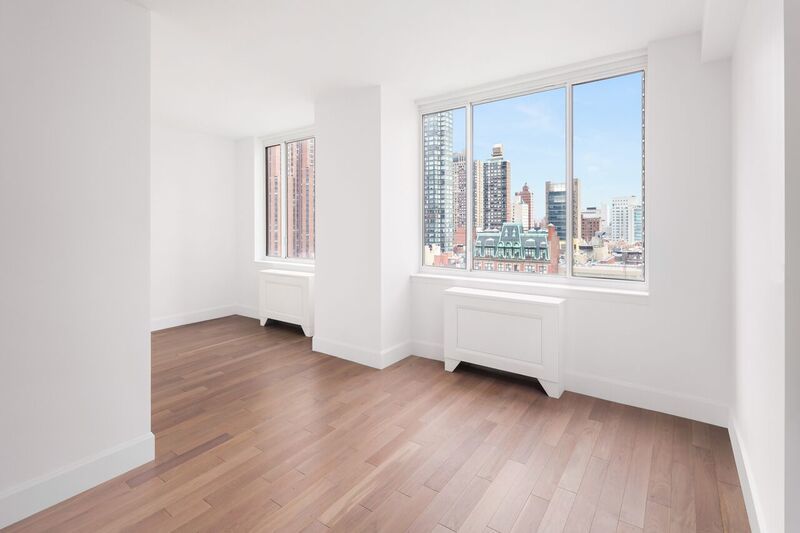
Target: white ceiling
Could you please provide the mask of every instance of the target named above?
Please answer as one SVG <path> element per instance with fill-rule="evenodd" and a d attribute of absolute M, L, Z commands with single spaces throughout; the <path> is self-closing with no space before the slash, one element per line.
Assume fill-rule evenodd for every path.
<path fill-rule="evenodd" d="M 308 125 L 313 121 L 313 102 L 316 94 L 334 87 L 373 84 L 396 84 L 415 99 L 607 55 L 644 48 L 650 41 L 701 30 L 704 0 L 147 0 L 143 0 L 152 11 L 152 70 L 153 110 L 156 118 L 232 137 L 263 134 Z"/>

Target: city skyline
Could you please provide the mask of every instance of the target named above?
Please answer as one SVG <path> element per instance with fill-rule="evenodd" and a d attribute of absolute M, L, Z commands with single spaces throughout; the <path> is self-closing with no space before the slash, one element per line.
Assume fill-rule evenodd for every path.
<path fill-rule="evenodd" d="M 574 86 L 573 96 L 573 176 L 581 180 L 581 209 L 611 202 L 612 197 L 642 196 L 642 169 L 641 148 L 642 138 L 643 72 L 633 73 Z M 514 192 L 521 190 L 526 181 L 533 192 L 533 220 L 538 221 L 544 217 L 546 207 L 543 184 L 547 181 L 558 183 L 566 182 L 566 89 L 559 88 L 477 105 L 473 107 L 473 159 L 478 160 L 490 159 L 493 145 L 502 144 L 505 158 L 513 163 L 510 186 Z M 466 147 L 466 112 L 464 108 L 453 109 L 453 152 L 463 152 Z"/>
<path fill-rule="evenodd" d="M 466 269 L 468 252 L 473 256 L 473 269 L 554 274 L 566 273 L 565 257 L 572 257 L 574 275 L 641 280 L 644 269 L 644 237 L 643 156 L 644 142 L 643 73 L 638 73 L 571 86 L 573 127 L 570 140 L 576 169 L 583 169 L 589 178 L 579 178 L 579 171 L 566 180 L 566 89 L 562 88 L 473 105 L 473 127 L 467 139 L 465 107 L 424 115 L 423 119 L 423 167 L 425 264 Z M 472 213 L 467 214 L 467 169 L 473 168 Z M 465 161 L 466 142 L 473 142 L 475 149 L 472 162 Z M 557 169 L 549 174 L 531 175 L 532 167 Z M 473 231 L 467 236 L 466 221 L 473 216 Z M 570 219 L 573 233 L 567 232 Z"/>

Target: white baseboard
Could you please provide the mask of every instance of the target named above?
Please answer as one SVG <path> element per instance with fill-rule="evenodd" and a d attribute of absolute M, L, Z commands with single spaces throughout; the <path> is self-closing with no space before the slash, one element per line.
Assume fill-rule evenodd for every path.
<path fill-rule="evenodd" d="M 443 361 L 443 344 L 420 341 L 413 341 L 411 344 L 411 353 L 416 356 L 439 361 Z"/>
<path fill-rule="evenodd" d="M 228 305 L 186 313 L 154 318 L 151 319 L 151 331 L 156 331 L 169 328 L 230 316 L 236 314 L 241 314 L 239 310 L 246 310 L 247 308 L 234 305 Z"/>
<path fill-rule="evenodd" d="M 408 357 L 411 353 L 411 347 L 412 343 L 409 341 L 404 341 L 381 351 L 382 368 L 386 368 Z"/>
<path fill-rule="evenodd" d="M 610 379 L 599 376 L 574 372 L 567 372 L 564 377 L 566 390 L 615 402 L 665 413 L 724 427 L 728 427 L 729 417 L 729 408 L 723 405 L 719 405 L 702 398 L 644 386 L 638 384 Z M 411 345 L 411 353 L 416 356 L 443 361 L 443 344 L 421 341 L 413 341 Z"/>
<path fill-rule="evenodd" d="M 567 390 L 615 402 L 673 415 L 719 426 L 727 427 L 729 422 L 729 408 L 702 398 L 627 382 L 615 380 L 599 376 L 575 372 L 566 372 L 564 376 L 565 385 Z"/>
<path fill-rule="evenodd" d="M 350 361 L 377 369 L 383 369 L 402 360 L 410 355 L 411 342 L 405 341 L 380 351 L 366 349 L 348 343 L 344 343 L 314 336 L 312 339 L 312 349 L 315 351 Z"/>
<path fill-rule="evenodd" d="M 0 528 L 7 526 L 148 462 L 153 460 L 155 455 L 155 443 L 153 434 L 149 432 L 143 435 L 63 467 L 53 472 L 3 491 L 0 495 Z"/>
<path fill-rule="evenodd" d="M 259 319 L 259 312 L 257 308 L 248 306 L 240 305 L 236 305 L 234 308 L 234 314 L 254 319 Z"/>
<path fill-rule="evenodd" d="M 744 500 L 752 533 L 759 533 L 762 531 L 759 520 L 761 507 L 755 495 L 750 481 L 747 454 L 740 440 L 737 432 L 735 420 L 731 417 L 728 427 L 731 442 L 736 465 Z"/>
<path fill-rule="evenodd" d="M 366 349 L 350 344 L 323 338 L 315 335 L 312 339 L 312 349 L 315 351 L 350 361 L 377 369 L 383 368 L 383 359 L 380 352 Z"/>

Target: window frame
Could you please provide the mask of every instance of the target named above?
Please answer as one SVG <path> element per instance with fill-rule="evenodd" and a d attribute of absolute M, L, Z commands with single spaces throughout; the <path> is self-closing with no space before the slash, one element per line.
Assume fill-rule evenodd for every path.
<path fill-rule="evenodd" d="M 417 100 L 419 141 L 419 197 L 420 221 L 418 253 L 419 273 L 458 278 L 506 281 L 526 283 L 624 290 L 648 290 L 651 279 L 650 266 L 650 253 L 647 246 L 648 210 L 646 205 L 648 114 L 648 64 L 646 51 L 632 53 L 561 68 L 450 93 L 442 96 Z M 473 208 L 474 181 L 473 158 L 473 108 L 477 105 L 560 88 L 564 88 L 566 95 L 565 133 L 567 208 L 567 234 L 569 238 L 565 252 L 566 271 L 564 275 L 546 275 L 524 272 L 506 272 L 474 269 L 473 261 L 474 247 L 472 240 L 474 217 Z M 573 86 L 616 77 L 641 72 L 644 77 L 644 124 L 642 194 L 643 215 L 642 219 L 644 268 L 642 280 L 599 278 L 574 275 L 572 239 L 574 235 L 573 192 Z M 466 269 L 458 269 L 424 264 L 424 160 L 423 119 L 426 115 L 461 108 L 466 110 L 467 206 Z"/>
<path fill-rule="evenodd" d="M 313 126 L 284 132 L 259 138 L 258 172 L 256 173 L 255 194 L 255 261 L 262 263 L 274 263 L 297 264 L 311 266 L 315 265 L 315 259 L 290 257 L 288 253 L 288 203 L 289 199 L 288 178 L 287 144 L 314 138 L 315 162 L 316 166 L 316 156 L 317 142 L 315 130 Z M 267 255 L 267 204 L 266 195 L 267 147 L 280 146 L 280 180 L 281 192 L 280 197 L 281 252 L 280 256 L 273 256 Z M 316 194 L 314 200 L 314 225 L 316 229 Z"/>

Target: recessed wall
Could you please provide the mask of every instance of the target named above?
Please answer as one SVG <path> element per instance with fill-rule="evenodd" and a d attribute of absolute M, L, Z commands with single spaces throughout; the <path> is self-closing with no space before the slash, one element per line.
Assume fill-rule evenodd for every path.
<path fill-rule="evenodd" d="M 646 119 L 646 186 L 648 217 L 647 238 L 650 267 L 648 295 L 608 294 L 505 282 L 500 284 L 420 276 L 413 281 L 413 335 L 416 352 L 440 357 L 442 338 L 442 291 L 451 286 L 468 286 L 567 297 L 567 349 L 564 364 L 567 389 L 726 426 L 732 394 L 732 315 L 731 228 L 730 62 L 722 61 L 703 64 L 700 60 L 700 34 L 654 42 L 648 48 Z M 533 277 L 520 274 L 520 280 L 535 281 Z M 641 287 L 632 282 L 630 290 L 641 291 Z"/>
<path fill-rule="evenodd" d="M 236 283 L 235 268 L 236 235 L 235 216 L 235 142 L 231 139 L 199 132 L 154 120 L 151 143 L 151 206 L 152 236 L 151 319 L 153 330 L 229 315 L 237 312 L 235 292 Z"/>

